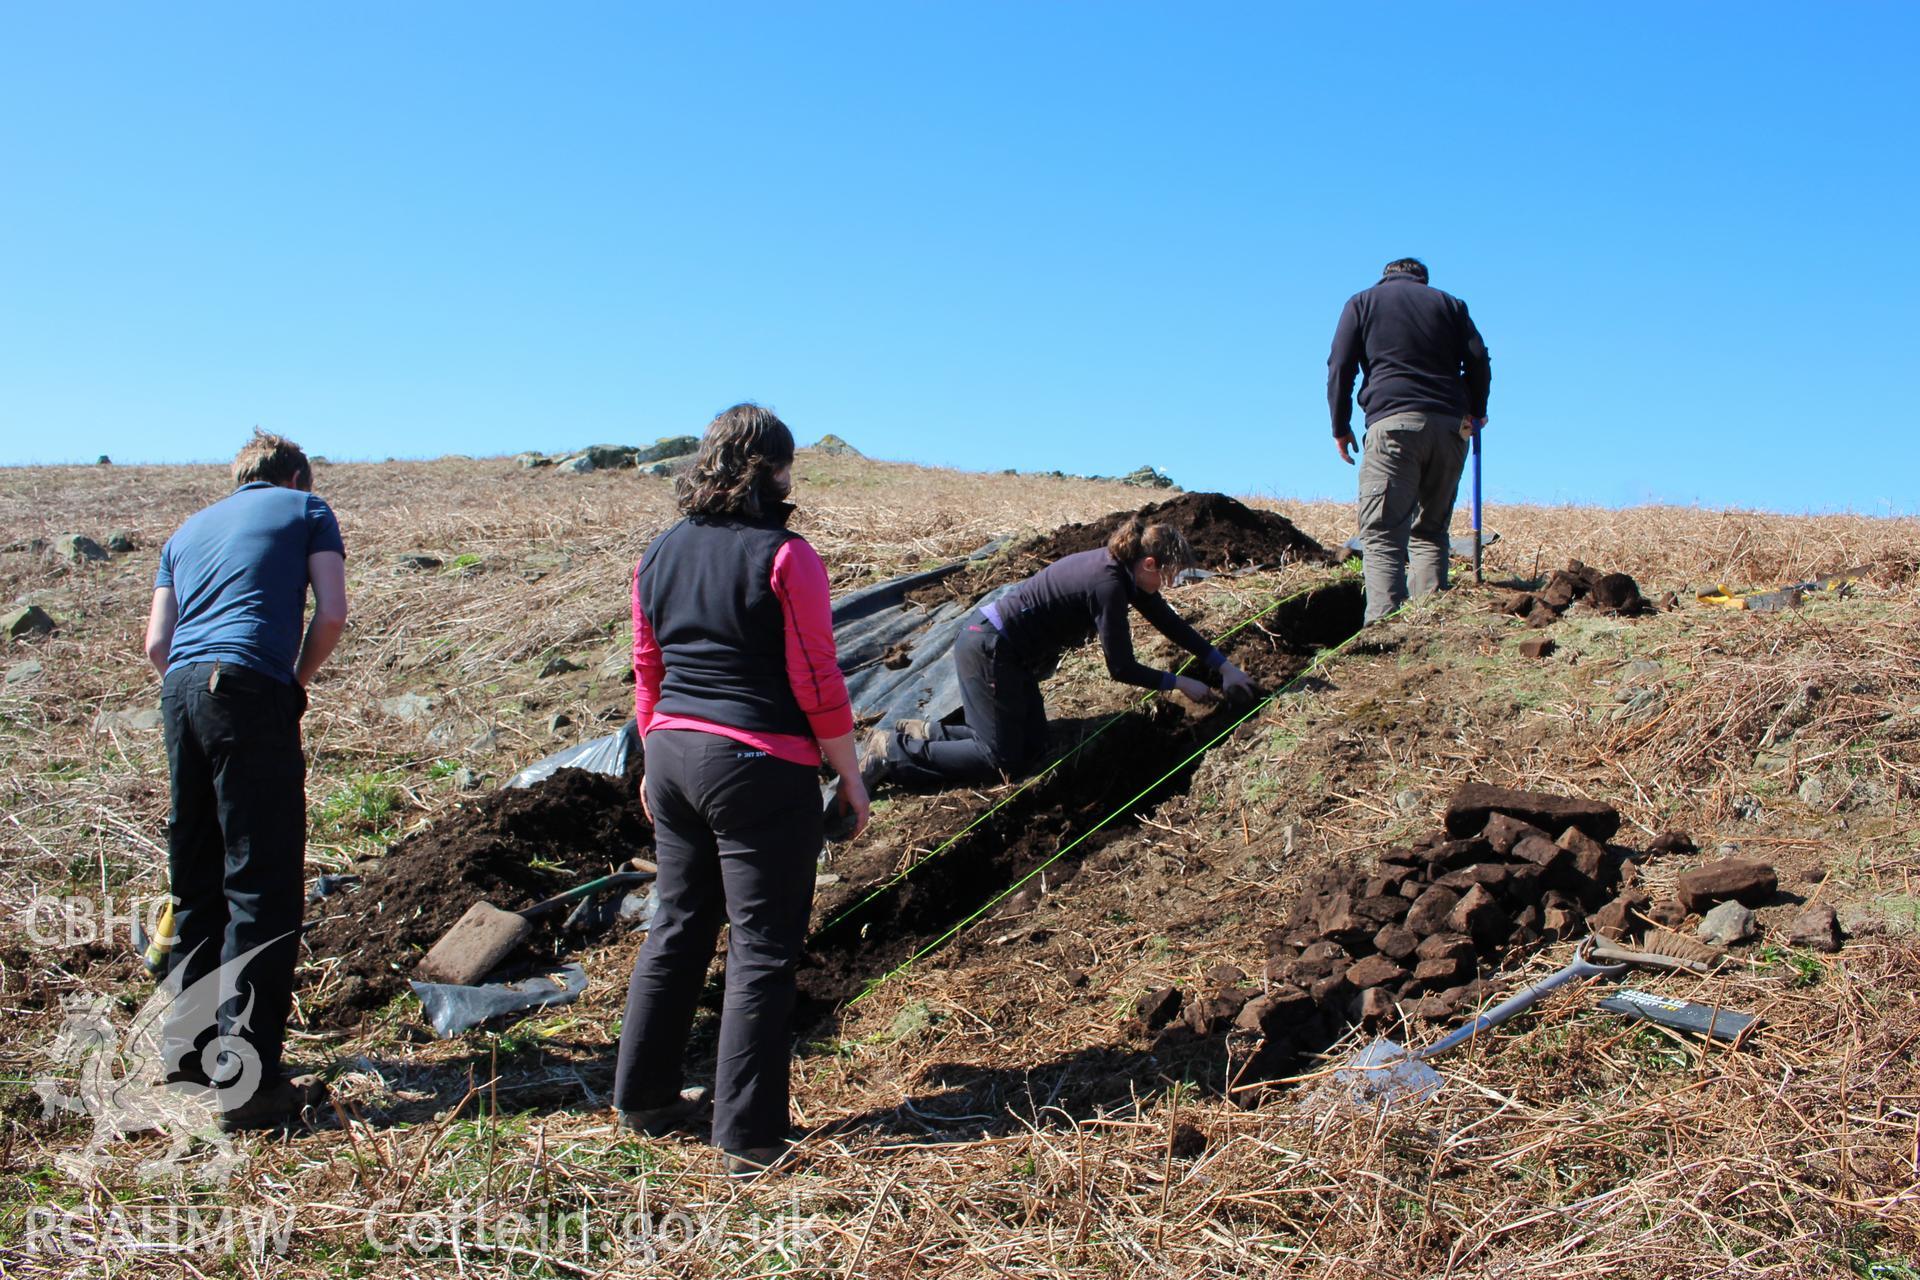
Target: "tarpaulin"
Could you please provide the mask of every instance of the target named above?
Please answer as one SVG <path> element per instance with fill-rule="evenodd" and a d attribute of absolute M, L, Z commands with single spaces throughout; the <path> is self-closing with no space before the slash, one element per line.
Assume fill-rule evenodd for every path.
<path fill-rule="evenodd" d="M 937 583 L 998 549 L 1002 543 L 994 542 L 965 559 L 883 581 L 846 594 L 833 603 L 832 614 L 838 659 L 856 716 L 885 723 L 906 718 L 942 720 L 962 707 L 957 675 L 948 655 L 963 625 L 979 606 L 996 599 L 1010 587 L 1002 586 L 973 601 L 948 599 L 930 607 L 909 600 L 910 594 Z M 624 773 L 641 748 L 633 720 L 629 720 L 618 732 L 559 751 L 518 771 L 505 785 L 516 788 L 529 787 L 561 768 L 578 768 L 617 776 Z"/>

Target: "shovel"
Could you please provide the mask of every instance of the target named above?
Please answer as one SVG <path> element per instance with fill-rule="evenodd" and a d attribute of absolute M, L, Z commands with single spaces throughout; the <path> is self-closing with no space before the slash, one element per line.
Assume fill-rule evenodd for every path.
<path fill-rule="evenodd" d="M 459 985 L 475 985 L 491 971 L 532 931 L 532 920 L 562 906 L 609 889 L 622 888 L 654 879 L 657 871 L 651 864 L 635 858 L 633 862 L 647 869 L 616 872 L 568 890 L 518 912 L 505 911 L 484 900 L 474 903 L 425 955 L 418 966 L 421 974 L 434 982 Z"/>
<path fill-rule="evenodd" d="M 1378 1038 L 1333 1074 L 1334 1096 L 1345 1093 L 1358 1102 L 1388 1106 L 1409 1098 L 1424 1100 L 1438 1091 L 1445 1079 L 1425 1062 L 1512 1018 L 1561 985 L 1588 977 L 1622 975 L 1630 965 L 1623 963 L 1600 965 L 1586 959 L 1587 943 L 1581 944 L 1569 965 L 1505 1000 L 1425 1049 L 1409 1050 L 1390 1039 Z M 1326 1102 L 1325 1094 L 1316 1094 L 1316 1100 Z"/>

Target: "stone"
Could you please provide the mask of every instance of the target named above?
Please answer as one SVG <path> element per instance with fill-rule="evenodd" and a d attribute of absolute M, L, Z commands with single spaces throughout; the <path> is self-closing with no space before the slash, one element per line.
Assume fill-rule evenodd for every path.
<path fill-rule="evenodd" d="M 1588 602 L 1591 607 L 1608 614 L 1635 614 L 1643 611 L 1648 607 L 1635 580 L 1630 575 L 1615 572 L 1599 576 L 1593 583 L 1588 596 Z"/>
<path fill-rule="evenodd" d="M 558 735 L 564 730 L 572 726 L 573 722 L 571 715 L 563 711 L 554 713 L 547 722 L 547 730 L 550 735 Z"/>
<path fill-rule="evenodd" d="M 1391 959 L 1380 955 L 1372 955 L 1357 961 L 1347 970 L 1346 979 L 1354 988 L 1363 989 L 1390 985 L 1404 979 L 1409 972 Z"/>
<path fill-rule="evenodd" d="M 1116 478 L 1120 483 L 1138 487 L 1165 489 L 1170 489 L 1178 487 L 1170 477 L 1152 465 L 1144 465 Z"/>
<path fill-rule="evenodd" d="M 1544 936 L 1552 941 L 1566 941 L 1582 935 L 1586 928 L 1586 916 L 1577 906 L 1550 905 L 1543 910 L 1541 929 Z"/>
<path fill-rule="evenodd" d="M 692 466 L 695 460 L 695 455 L 667 459 L 641 464 L 638 469 L 640 474 L 654 478 L 666 478 L 678 475 Z"/>
<path fill-rule="evenodd" d="M 1476 966 L 1470 957 L 1451 956 L 1422 959 L 1414 969 L 1409 990 L 1425 993 L 1456 986 L 1473 976 Z"/>
<path fill-rule="evenodd" d="M 112 461 L 109 455 L 98 455 L 96 461 L 96 465 L 103 466 L 107 466 L 112 465 Z"/>
<path fill-rule="evenodd" d="M 57 537 L 54 542 L 55 553 L 62 559 L 75 564 L 108 560 L 108 553 L 100 544 L 83 534 L 69 533 Z"/>
<path fill-rule="evenodd" d="M 1315 1007 L 1311 996 L 1299 987 L 1283 983 L 1274 986 L 1267 994 L 1256 997 L 1244 1004 L 1235 1019 L 1235 1026 L 1241 1030 L 1272 1036 L 1286 1035 L 1300 1028 L 1315 1016 Z"/>
<path fill-rule="evenodd" d="M 1525 619 L 1527 626 L 1534 628 L 1544 628 L 1552 625 L 1558 621 L 1559 613 L 1543 599 L 1535 599 Z"/>
<path fill-rule="evenodd" d="M 689 435 L 660 437 L 652 444 L 633 451 L 632 460 L 634 464 L 656 463 L 670 459 L 689 458 L 697 453 L 700 443 L 700 437 Z"/>
<path fill-rule="evenodd" d="M 1826 802 L 1826 785 L 1820 774 L 1810 774 L 1802 780 L 1797 794 L 1801 802 L 1811 807 L 1820 807 Z"/>
<path fill-rule="evenodd" d="M 848 442 L 834 434 L 829 433 L 823 436 L 810 447 L 816 451 L 837 456 L 864 457 L 864 455 Z"/>
<path fill-rule="evenodd" d="M 1806 907 L 1795 917 L 1789 929 L 1787 940 L 1790 946 L 1802 947 L 1825 953 L 1838 952 L 1844 938 L 1836 913 L 1830 905 L 1814 904 Z"/>
<path fill-rule="evenodd" d="M 1482 832 L 1491 813 L 1500 812 L 1522 820 L 1553 834 L 1575 825 L 1596 840 L 1605 841 L 1618 830 L 1620 821 L 1617 810 L 1611 804 L 1582 798 L 1502 788 L 1470 781 L 1457 788 L 1448 805 L 1445 816 L 1446 831 L 1459 838 Z"/>
<path fill-rule="evenodd" d="M 581 666 L 572 662 L 563 656 L 553 655 L 547 659 L 538 672 L 538 678 L 544 679 L 581 670 Z"/>
<path fill-rule="evenodd" d="M 1476 950 L 1472 940 L 1464 934 L 1442 933 L 1433 934 L 1422 940 L 1415 953 L 1422 960 L 1445 957 L 1471 959 L 1475 958 Z"/>
<path fill-rule="evenodd" d="M 1576 597 L 1578 587 L 1574 580 L 1563 572 L 1557 570 L 1537 597 L 1540 603 L 1557 612 L 1563 611 L 1570 607 Z"/>
<path fill-rule="evenodd" d="M 1696 845 L 1688 834 L 1678 831 L 1667 831 L 1655 837 L 1647 846 L 1645 852 L 1650 855 L 1658 856 L 1671 855 L 1689 855 L 1697 851 Z"/>
<path fill-rule="evenodd" d="M 138 545 L 132 533 L 128 530 L 120 529 L 110 532 L 105 544 L 106 550 L 116 554 L 124 554 L 136 550 Z"/>
<path fill-rule="evenodd" d="M 472 791 L 479 790 L 482 784 L 481 775 L 468 766 L 462 766 L 452 775 L 456 789 L 463 791 Z"/>
<path fill-rule="evenodd" d="M 1655 903 L 1647 912 L 1648 919 L 1660 926 L 1671 929 L 1676 929 L 1684 923 L 1689 913 L 1675 899 L 1669 898 Z"/>
<path fill-rule="evenodd" d="M 1604 888 L 1610 881 L 1607 871 L 1608 857 L 1605 846 L 1577 828 L 1569 827 L 1556 843 L 1571 855 L 1571 863 L 1559 867 L 1554 878 L 1559 886 L 1572 888 L 1583 898 L 1595 889 Z"/>
<path fill-rule="evenodd" d="M 1309 989 L 1309 993 L 1319 1005 L 1336 1008 L 1343 1006 L 1355 996 L 1356 990 L 1346 977 L 1343 969 L 1317 981 Z"/>
<path fill-rule="evenodd" d="M 113 711 L 103 711 L 96 718 L 93 726 L 95 733 L 110 733 L 116 731 L 151 732 L 160 730 L 164 723 L 163 711 L 156 707 Z"/>
<path fill-rule="evenodd" d="M 1233 1023 L 1241 1011 L 1258 993 L 1250 988 L 1227 988 L 1206 997 L 1197 999 L 1186 1007 L 1186 1021 L 1195 1034 L 1203 1037 L 1218 1034 Z"/>
<path fill-rule="evenodd" d="M 1527 833 L 1519 838 L 1511 848 L 1510 855 L 1538 867 L 1545 877 L 1558 879 L 1563 870 L 1571 870 L 1572 857 L 1567 849 L 1551 840 L 1533 828 L 1529 828 Z"/>
<path fill-rule="evenodd" d="M 1500 863 L 1477 863 L 1451 872 L 1433 881 L 1435 885 L 1463 893 L 1475 886 L 1481 886 L 1498 895 L 1516 871 L 1512 864 Z M 1530 866 L 1526 868 L 1537 876 L 1537 869 Z"/>
<path fill-rule="evenodd" d="M 1757 919 L 1752 909 L 1735 900 L 1728 900 L 1719 903 L 1708 912 L 1696 932 L 1698 937 L 1711 945 L 1724 947 L 1749 939 L 1757 933 Z"/>
<path fill-rule="evenodd" d="M 1393 798 L 1394 808 L 1404 815 L 1412 816 L 1420 809 L 1421 799 L 1419 792 L 1409 788 L 1397 792 Z"/>
<path fill-rule="evenodd" d="M 1240 967 L 1227 963 L 1213 966 L 1207 970 L 1205 976 L 1210 986 L 1223 989 L 1237 986 L 1246 980 L 1246 974 Z"/>
<path fill-rule="evenodd" d="M 1332 942 L 1320 942 L 1307 947 L 1291 965 L 1294 975 L 1291 980 L 1297 982 L 1303 979 L 1314 981 L 1328 976 L 1336 971 L 1343 971 L 1350 962 L 1350 957 L 1344 948 Z"/>
<path fill-rule="evenodd" d="M 1588 926 L 1593 932 L 1615 940 L 1622 940 L 1637 934 L 1642 926 L 1638 916 L 1651 904 L 1647 895 L 1637 890 L 1629 890 L 1617 896 L 1588 917 Z"/>
<path fill-rule="evenodd" d="M 1535 596 L 1531 592 L 1521 591 L 1513 591 L 1497 599 L 1491 607 L 1491 611 L 1518 617 L 1524 617 L 1531 613 L 1536 602 Z"/>
<path fill-rule="evenodd" d="M 4 684 L 8 687 L 21 687 L 39 682 L 43 674 L 42 663 L 33 659 L 28 659 L 12 664 L 7 668 L 4 678 Z"/>
<path fill-rule="evenodd" d="M 553 459 L 540 453 L 528 451 L 515 454 L 514 459 L 522 469 L 533 469 L 549 467 L 553 465 Z"/>
<path fill-rule="evenodd" d="M 1546 834 L 1530 824 L 1503 813 L 1492 813 L 1480 835 L 1497 855 L 1506 856 L 1512 853 L 1519 842 L 1529 836 L 1551 843 Z"/>
<path fill-rule="evenodd" d="M 1763 905 L 1777 891 L 1777 874 L 1772 866 L 1752 859 L 1726 858 L 1683 873 L 1676 880 L 1675 891 L 1678 902 L 1691 914 L 1702 914 L 1714 903 L 1731 899 L 1749 906 Z"/>
<path fill-rule="evenodd" d="M 499 736 L 496 730 L 490 727 L 478 734 L 468 746 L 467 751 L 472 754 L 480 754 L 491 753 L 499 748 Z"/>
<path fill-rule="evenodd" d="M 1423 853 L 1430 869 L 1436 872 L 1463 867 L 1486 860 L 1492 856 L 1492 848 L 1486 840 L 1477 837 L 1468 839 L 1442 840 L 1428 847 Z"/>
<path fill-rule="evenodd" d="M 1546 635 L 1538 635 L 1523 639 L 1517 647 L 1522 656 L 1530 659 L 1539 660 L 1549 657 L 1557 648 L 1557 642 L 1553 637 Z"/>
<path fill-rule="evenodd" d="M 384 713 L 395 719 L 410 723 L 422 721 L 428 718 L 436 706 L 434 699 L 416 692 L 408 692 L 394 697 L 380 700 L 378 705 Z"/>
<path fill-rule="evenodd" d="M 1404 926 L 1417 935 L 1425 936 L 1444 930 L 1450 914 L 1461 899 L 1450 889 L 1434 886 L 1425 890 L 1409 909 Z"/>
<path fill-rule="evenodd" d="M 1415 954 L 1421 940 L 1412 931 L 1396 925 L 1389 925 L 1381 929 L 1374 937 L 1374 946 L 1379 954 L 1395 961 L 1404 961 Z"/>
<path fill-rule="evenodd" d="M 582 449 L 579 455 L 588 458 L 596 470 L 615 470 L 635 466 L 640 450 L 634 445 L 595 444 Z"/>
<path fill-rule="evenodd" d="M 1364 1024 L 1371 1026 L 1389 1021 L 1396 1016 L 1396 1007 L 1392 994 L 1379 986 L 1362 990 L 1358 1012 L 1359 1020 Z"/>
<path fill-rule="evenodd" d="M 406 553 L 396 557 L 397 564 L 403 568 L 419 571 L 425 571 L 441 568 L 444 562 L 441 558 L 422 553 Z"/>
<path fill-rule="evenodd" d="M 636 680 L 631 651 L 623 645 L 608 653 L 599 664 L 596 670 L 596 678 L 603 680 L 617 680 L 623 683 L 632 684 Z"/>
<path fill-rule="evenodd" d="M 1183 1003 L 1183 994 L 1175 987 L 1161 987 L 1144 993 L 1136 1000 L 1135 1014 L 1149 1031 L 1157 1031 L 1164 1027 L 1179 1013 Z"/>
<path fill-rule="evenodd" d="M 1513 922 L 1494 896 L 1484 886 L 1476 885 L 1463 895 L 1449 914 L 1446 921 L 1449 931 L 1470 936 L 1478 945 L 1488 947 L 1503 943 L 1511 936 Z"/>
<path fill-rule="evenodd" d="M 1427 1022 L 1444 1022 L 1451 1019 L 1455 1007 L 1443 995 L 1428 995 L 1402 1004 L 1402 1011 L 1407 1017 Z"/>

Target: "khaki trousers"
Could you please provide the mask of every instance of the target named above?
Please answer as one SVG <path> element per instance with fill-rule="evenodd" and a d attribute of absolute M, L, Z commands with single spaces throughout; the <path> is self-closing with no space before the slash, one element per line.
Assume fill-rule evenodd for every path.
<path fill-rule="evenodd" d="M 1412 598 L 1448 588 L 1449 528 L 1469 442 L 1461 435 L 1461 415 L 1411 412 L 1382 417 L 1367 428 L 1359 475 L 1358 522 L 1363 556 L 1367 623 L 1376 622 Z"/>

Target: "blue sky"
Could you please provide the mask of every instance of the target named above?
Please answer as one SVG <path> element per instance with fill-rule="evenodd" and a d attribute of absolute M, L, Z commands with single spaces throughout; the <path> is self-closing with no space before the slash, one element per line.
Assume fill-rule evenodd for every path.
<path fill-rule="evenodd" d="M 0 463 L 224 459 L 256 422 L 335 459 L 552 449 L 694 431 L 726 403 L 753 397 L 778 409 L 803 441 L 834 431 L 873 455 L 966 467 L 1115 472 L 1154 462 L 1192 489 L 1350 498 L 1354 475 L 1333 456 L 1324 401 L 1325 358 L 1338 308 L 1391 258 L 1414 253 L 1472 307 L 1495 359 L 1485 478 L 1491 499 L 1913 512 L 1915 472 L 1917 116 L 1911 69 L 1920 9 L 1910 4 L 729 4 L 332 3 L 297 5 L 0 4 Z"/>

